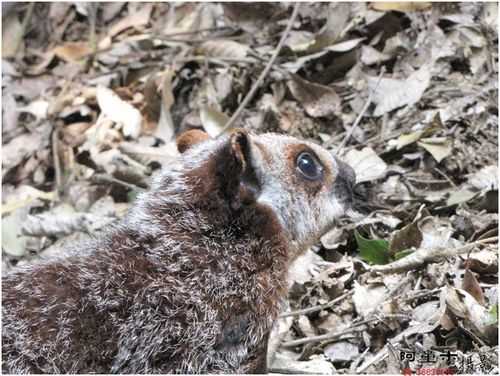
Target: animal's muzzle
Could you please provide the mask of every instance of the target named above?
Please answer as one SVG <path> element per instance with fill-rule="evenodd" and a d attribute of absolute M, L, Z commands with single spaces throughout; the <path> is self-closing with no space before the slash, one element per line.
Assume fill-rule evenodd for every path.
<path fill-rule="evenodd" d="M 336 158 L 336 160 L 338 167 L 338 174 L 335 181 L 334 185 L 335 195 L 339 200 L 341 202 L 345 204 L 349 207 L 353 204 L 353 189 L 356 182 L 356 176 L 354 170 L 349 165 L 342 161 Z"/>

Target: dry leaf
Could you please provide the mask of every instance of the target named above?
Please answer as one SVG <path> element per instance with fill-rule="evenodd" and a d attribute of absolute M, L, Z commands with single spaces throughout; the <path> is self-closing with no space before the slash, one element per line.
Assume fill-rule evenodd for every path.
<path fill-rule="evenodd" d="M 208 57 L 220 58 L 239 59 L 245 58 L 250 48 L 249 46 L 231 40 L 219 39 L 215 39 L 213 40 L 209 40 L 201 44 L 198 50 L 202 54 Z"/>
<path fill-rule="evenodd" d="M 369 66 L 369 65 L 378 64 L 387 61 L 391 59 L 391 55 L 385 54 L 368 45 L 362 45 L 361 48 L 361 55 L 360 59 L 363 64 Z"/>
<path fill-rule="evenodd" d="M 77 62 L 93 51 L 87 42 L 67 42 L 55 48 L 51 51 L 59 58 L 67 62 L 73 63 Z"/>
<path fill-rule="evenodd" d="M 364 317 L 368 316 L 374 312 L 386 298 L 388 291 L 385 286 L 369 286 L 361 285 L 355 281 L 354 284 L 354 293 L 352 299 L 357 313 Z"/>
<path fill-rule="evenodd" d="M 398 252 L 414 248 L 418 248 L 422 241 L 423 237 L 421 232 L 416 221 L 415 221 L 397 231 L 393 232 L 389 245 L 389 253 L 393 255 Z"/>
<path fill-rule="evenodd" d="M 468 175 L 468 181 L 470 185 L 477 189 L 482 191 L 485 190 L 498 190 L 498 173 L 499 173 L 497 164 L 484 167 L 475 173 Z"/>
<path fill-rule="evenodd" d="M 44 100 L 35 100 L 28 105 L 24 107 L 18 107 L 17 110 L 19 112 L 25 112 L 30 113 L 35 116 L 38 120 L 42 120 L 47 118 L 48 111 L 49 107 L 49 102 Z"/>
<path fill-rule="evenodd" d="M 331 45 L 341 39 L 344 34 L 345 34 L 347 25 L 350 20 L 351 14 L 351 8 L 349 4 L 340 2 L 338 3 L 332 4 L 329 10 L 327 21 L 325 25 L 315 38 L 315 43 L 310 47 L 309 52 L 315 52 L 320 50 L 327 46 Z"/>
<path fill-rule="evenodd" d="M 324 353 L 330 361 L 334 363 L 339 362 L 348 362 L 358 357 L 359 355 L 359 350 L 358 346 L 346 341 L 341 341 L 333 344 L 329 345 L 325 348 Z"/>
<path fill-rule="evenodd" d="M 414 72 L 405 80 L 401 80 L 389 78 L 382 78 L 377 87 L 378 77 L 367 77 L 369 89 L 373 91 L 373 101 L 376 105 L 373 115 L 380 116 L 397 108 L 407 105 L 412 105 L 418 102 L 429 85 L 431 77 L 430 66 L 427 64 L 422 66 L 419 70 Z"/>
<path fill-rule="evenodd" d="M 17 188 L 16 192 L 15 197 L 9 197 L 7 201 L 1 207 L 1 215 L 6 214 L 15 210 L 29 205 L 36 202 L 40 199 L 42 200 L 53 201 L 56 197 L 55 192 L 44 192 L 30 186 L 22 185 Z"/>
<path fill-rule="evenodd" d="M 471 272 L 468 267 L 465 270 L 463 279 L 462 284 L 462 289 L 466 291 L 475 298 L 478 303 L 484 306 L 486 305 L 485 298 L 481 287 L 478 281 L 472 272 Z"/>
<path fill-rule="evenodd" d="M 213 106 L 205 105 L 200 109 L 200 117 L 203 127 L 208 134 L 213 138 L 217 137 L 223 130 L 225 124 L 227 124 L 229 117 L 222 112 L 217 110 Z"/>
<path fill-rule="evenodd" d="M 174 75 L 174 71 L 171 69 L 167 69 L 163 75 L 162 80 L 162 98 L 161 105 L 160 118 L 156 129 L 154 135 L 160 138 L 164 141 L 167 142 L 171 141 L 174 136 L 175 128 L 170 110 L 175 100 L 173 94 L 172 83 L 172 79 Z"/>
<path fill-rule="evenodd" d="M 371 148 L 367 147 L 359 151 L 354 149 L 349 151 L 344 157 L 343 160 L 354 169 L 356 176 L 356 182 L 359 183 L 369 181 L 373 181 L 378 179 L 384 177 L 387 170 L 387 165 Z"/>
<path fill-rule="evenodd" d="M 432 4 L 431 2 L 422 2 L 371 2 L 370 7 L 376 10 L 381 11 L 397 11 L 404 12 L 423 11 L 431 8 Z"/>
<path fill-rule="evenodd" d="M 446 206 L 450 206 L 460 204 L 468 201 L 475 197 L 478 194 L 467 189 L 462 189 L 458 191 L 451 192 L 446 202 Z"/>
<path fill-rule="evenodd" d="M 108 33 L 108 37 L 112 38 L 118 34 L 129 28 L 136 28 L 147 25 L 149 22 L 153 5 L 151 4 L 143 4 L 140 10 L 135 12 L 131 12 L 128 16 L 122 19 L 116 23 L 112 26 Z"/>
<path fill-rule="evenodd" d="M 261 3 L 257 2 L 253 3 L 237 2 L 222 2 L 222 6 L 224 11 L 224 16 L 236 24 L 244 30 L 251 33 L 255 33 L 268 24 L 268 20 L 275 14 L 281 10 L 279 4 L 273 3 Z"/>
<path fill-rule="evenodd" d="M 37 132 L 38 133 L 23 134 L 12 139 L 9 143 L 2 146 L 2 159 L 3 175 L 11 168 L 16 166 L 23 161 L 23 159 L 32 154 L 37 150 L 41 150 L 48 144 L 47 139 Z"/>
<path fill-rule="evenodd" d="M 423 136 L 424 132 L 425 131 L 417 131 L 407 134 L 403 134 L 398 137 L 398 139 L 395 139 L 389 140 L 388 144 L 391 146 L 395 146 L 397 151 L 406 146 L 416 142 L 417 141 Z"/>
<path fill-rule="evenodd" d="M 17 51 L 16 50 L 24 50 L 23 34 L 23 29 L 21 24 L 18 18 L 17 12 L 14 12 L 2 17 L 2 59 L 12 57 L 14 57 Z"/>
<path fill-rule="evenodd" d="M 2 251 L 6 252 L 9 255 L 16 257 L 20 257 L 25 254 L 26 250 L 27 237 L 21 235 L 21 225 L 25 222 L 27 211 L 23 208 L 14 211 L 12 214 L 2 218 Z"/>
<path fill-rule="evenodd" d="M 327 375 L 334 374 L 335 370 L 334 366 L 330 362 L 325 359 L 319 358 L 317 357 L 311 360 L 305 361 L 299 361 L 286 357 L 282 353 L 277 353 L 270 367 L 269 372 L 280 374 L 296 374 Z"/>
<path fill-rule="evenodd" d="M 356 38 L 354 39 L 334 44 L 325 48 L 327 50 L 337 52 L 346 52 L 351 50 L 358 46 L 362 41 L 366 39 L 367 38 Z"/>
<path fill-rule="evenodd" d="M 472 331 L 482 339 L 491 344 L 496 342 L 498 339 L 498 324 L 493 324 L 491 321 L 491 316 L 488 310 L 476 301 L 476 299 L 466 291 L 448 286 L 446 289 L 446 304 L 452 314 L 459 318 L 464 320 L 464 326 Z"/>
<path fill-rule="evenodd" d="M 287 84 L 292 94 L 303 106 L 307 114 L 312 117 L 325 117 L 333 115 L 339 110 L 341 102 L 340 98 L 336 92 L 330 87 L 310 82 L 305 80 L 292 73 L 291 78 Z"/>
<path fill-rule="evenodd" d="M 434 158 L 439 164 L 442 160 L 450 155 L 452 151 L 452 145 L 451 141 L 445 138 L 439 138 L 429 138 L 421 139 L 417 144 L 421 147 L 428 151 Z"/>
<path fill-rule="evenodd" d="M 123 126 L 122 131 L 125 136 L 136 138 L 138 137 L 141 131 L 142 117 L 141 113 L 135 107 L 121 99 L 121 98 L 110 89 L 100 86 L 97 90 L 97 101 L 103 115 L 115 122 L 120 124 Z"/>

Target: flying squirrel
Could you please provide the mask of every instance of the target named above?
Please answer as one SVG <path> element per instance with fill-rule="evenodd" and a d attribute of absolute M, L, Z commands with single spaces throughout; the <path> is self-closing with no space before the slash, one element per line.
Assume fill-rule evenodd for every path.
<path fill-rule="evenodd" d="M 16 268 L 2 276 L 2 373 L 266 373 L 266 352 L 269 333 L 287 293 L 287 270 L 293 260 L 318 240 L 351 205 L 355 177 L 352 169 L 323 148 L 313 143 L 278 134 L 253 134 L 241 129 L 236 130 L 212 140 L 201 131 L 191 130 L 180 136 L 177 143 L 181 155 L 174 163 L 161 170 L 154 179 L 150 190 L 140 194 L 125 217 L 87 242 L 75 244 L 67 253 L 34 264 Z"/>

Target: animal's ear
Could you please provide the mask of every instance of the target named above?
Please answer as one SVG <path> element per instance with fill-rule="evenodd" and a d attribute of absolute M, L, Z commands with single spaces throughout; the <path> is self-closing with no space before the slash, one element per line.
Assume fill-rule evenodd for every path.
<path fill-rule="evenodd" d="M 211 138 L 206 132 L 197 129 L 193 129 L 188 131 L 184 132 L 177 138 L 176 142 L 178 151 L 182 154 L 183 153 L 194 145 L 195 145 Z"/>
<path fill-rule="evenodd" d="M 229 202 L 232 208 L 236 210 L 240 208 L 244 203 L 254 200 L 259 186 L 252 163 L 251 152 L 252 154 L 251 141 L 249 134 L 242 129 L 236 129 L 229 137 L 228 141 L 224 146 L 217 164 L 217 175 L 225 197 Z"/>

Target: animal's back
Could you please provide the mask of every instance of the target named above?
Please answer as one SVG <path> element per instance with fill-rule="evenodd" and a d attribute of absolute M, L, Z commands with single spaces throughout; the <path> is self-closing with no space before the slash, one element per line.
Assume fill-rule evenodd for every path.
<path fill-rule="evenodd" d="M 258 136 L 237 131 L 217 140 L 206 141 L 191 150 L 188 143 L 182 147 L 188 151 L 177 162 L 156 177 L 151 190 L 140 195 L 123 221 L 85 244 L 75 245 L 73 254 L 15 270 L 4 276 L 2 285 L 3 317 L 2 372 L 9 373 L 238 373 L 265 372 L 267 338 L 286 293 L 286 277 L 289 264 L 297 255 L 320 236 L 344 210 L 350 199 L 353 175 L 325 150 L 316 145 L 288 137 L 273 135 Z"/>

